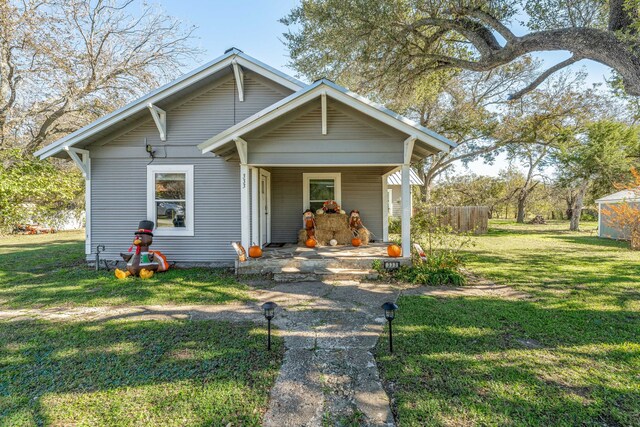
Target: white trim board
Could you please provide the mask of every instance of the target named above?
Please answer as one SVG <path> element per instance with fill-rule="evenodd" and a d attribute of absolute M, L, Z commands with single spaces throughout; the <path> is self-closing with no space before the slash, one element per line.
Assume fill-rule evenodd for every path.
<path fill-rule="evenodd" d="M 310 208 L 310 199 L 309 188 L 310 180 L 315 179 L 333 179 L 335 187 L 334 186 L 335 201 L 340 205 L 342 205 L 341 198 L 341 172 L 326 172 L 322 173 L 303 173 L 303 211 Z"/>
<path fill-rule="evenodd" d="M 153 221 L 155 225 L 154 235 L 159 236 L 194 236 L 194 165 L 152 165 L 147 165 L 147 219 Z M 158 227 L 156 219 L 155 177 L 156 173 L 185 173 L 185 208 L 186 212 L 185 217 L 185 228 Z"/>

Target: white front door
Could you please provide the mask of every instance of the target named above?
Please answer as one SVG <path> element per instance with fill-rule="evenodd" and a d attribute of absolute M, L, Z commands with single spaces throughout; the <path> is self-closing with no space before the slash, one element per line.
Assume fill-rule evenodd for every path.
<path fill-rule="evenodd" d="M 260 223 L 260 245 L 262 246 L 270 243 L 270 231 L 271 226 L 269 217 L 271 205 L 270 204 L 270 173 L 262 169 L 260 170 L 259 189 L 259 201 Z"/>

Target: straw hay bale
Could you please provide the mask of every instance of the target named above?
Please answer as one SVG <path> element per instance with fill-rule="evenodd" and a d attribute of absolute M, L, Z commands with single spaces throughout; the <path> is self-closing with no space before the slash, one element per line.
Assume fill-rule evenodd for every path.
<path fill-rule="evenodd" d="M 348 227 L 348 215 L 344 214 L 335 213 L 333 214 L 325 214 L 316 216 L 316 229 L 329 231 L 336 232 L 344 229 Z"/>
<path fill-rule="evenodd" d="M 351 239 L 353 238 L 353 234 L 349 228 L 346 228 L 335 232 L 334 237 L 340 245 L 350 245 L 351 243 Z"/>
<path fill-rule="evenodd" d="M 330 240 L 334 238 L 334 232 L 332 231 L 316 229 L 316 236 L 315 236 L 319 244 L 324 246 L 328 245 Z"/>

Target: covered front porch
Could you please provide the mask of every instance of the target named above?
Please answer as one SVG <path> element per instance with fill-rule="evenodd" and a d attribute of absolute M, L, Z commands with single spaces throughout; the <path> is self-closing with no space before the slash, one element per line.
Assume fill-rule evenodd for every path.
<path fill-rule="evenodd" d="M 266 248 L 264 262 L 279 258 L 309 262 L 313 260 L 332 261 L 338 264 L 348 259 L 360 259 L 370 267 L 373 260 L 385 257 L 384 248 L 389 240 L 388 231 L 389 201 L 386 178 L 399 170 L 402 177 L 401 193 L 402 257 L 406 262 L 410 257 L 410 229 L 411 207 L 410 164 L 440 151 L 448 151 L 453 144 L 444 138 L 329 81 L 323 79 L 254 115 L 199 145 L 202 152 L 211 152 L 232 162 L 238 162 L 240 171 L 241 243 L 246 248 L 256 243 Z M 363 248 L 354 248 L 348 244 L 334 247 L 321 247 L 311 250 L 298 246 L 303 212 L 308 209 L 315 212 L 325 200 L 335 200 L 348 215 L 351 210 L 359 210 L 364 225 L 371 233 L 371 245 Z M 268 246 L 275 243 L 285 244 L 279 250 Z"/>

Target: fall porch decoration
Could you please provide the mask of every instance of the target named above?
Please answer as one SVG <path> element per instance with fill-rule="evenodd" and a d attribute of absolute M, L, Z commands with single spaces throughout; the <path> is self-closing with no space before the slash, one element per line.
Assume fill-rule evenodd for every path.
<path fill-rule="evenodd" d="M 350 245 L 355 233 L 351 228 L 349 221 L 350 215 L 343 213 L 325 213 L 315 216 L 313 234 L 317 245 L 324 246 L 328 245 L 331 240 L 335 239 L 338 245 Z M 370 232 L 363 226 L 361 221 L 359 221 L 361 228 L 356 228 L 357 234 L 361 241 L 361 245 L 368 245 L 370 240 Z M 299 244 L 304 244 L 309 237 L 308 229 L 304 228 L 298 232 L 298 240 Z M 306 227 L 306 220 L 302 225 Z"/>
<path fill-rule="evenodd" d="M 390 244 L 387 248 L 387 252 L 390 257 L 400 257 L 402 253 L 402 251 L 400 247 L 398 245 L 394 244 Z"/>
<path fill-rule="evenodd" d="M 254 258 L 258 258 L 262 257 L 263 253 L 263 252 L 260 246 L 253 244 L 249 249 L 249 257 Z"/>
<path fill-rule="evenodd" d="M 153 221 L 144 220 L 139 222 L 138 230 L 134 232 L 134 241 L 127 253 L 120 253 L 121 257 L 127 262 L 126 270 L 115 269 L 115 276 L 119 279 L 124 279 L 130 276 L 138 276 L 144 280 L 153 276 L 155 272 L 159 270 L 160 265 L 156 258 L 156 254 L 149 250 L 149 246 L 153 243 L 153 230 L 155 225 Z"/>

